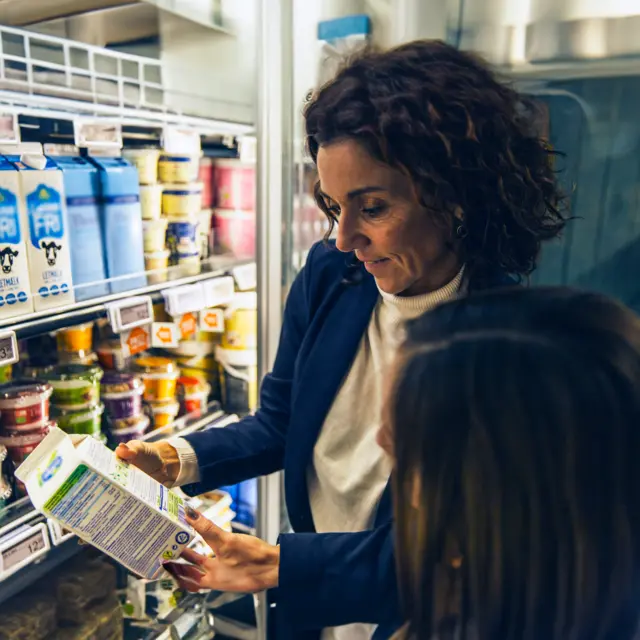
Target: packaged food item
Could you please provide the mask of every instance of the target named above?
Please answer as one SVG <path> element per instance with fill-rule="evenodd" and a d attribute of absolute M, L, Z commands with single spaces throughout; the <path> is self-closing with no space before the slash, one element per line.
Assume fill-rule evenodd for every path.
<path fill-rule="evenodd" d="M 152 185 L 140 185 L 140 197 L 142 220 L 156 220 L 161 217 L 162 209 L 162 201 L 163 185 L 157 184 Z"/>
<path fill-rule="evenodd" d="M 120 371 L 127 367 L 129 360 L 124 351 L 121 342 L 117 339 L 102 342 L 96 349 L 99 361 L 103 368 L 107 370 L 115 370 Z"/>
<path fill-rule="evenodd" d="M 96 405 L 79 411 L 60 409 L 54 405 L 52 409 L 52 417 L 56 422 L 59 428 L 70 434 L 98 435 L 101 430 L 101 420 L 104 409 L 104 404 L 98 404 Z"/>
<path fill-rule="evenodd" d="M 256 249 L 256 220 L 255 213 L 251 211 L 216 209 L 214 213 L 214 231 L 216 244 L 222 252 L 230 252 L 238 258 L 254 258 Z"/>
<path fill-rule="evenodd" d="M 59 354 L 59 364 L 70 365 L 81 365 L 90 366 L 95 365 L 98 361 L 98 357 L 96 353 L 91 351 L 67 352 L 61 352 Z"/>
<path fill-rule="evenodd" d="M 3 604 L 2 624 L 0 628 L 0 640 L 48 640 L 55 636 L 57 624 L 57 603 L 53 596 L 43 591 L 27 591 L 20 593 Z"/>
<path fill-rule="evenodd" d="M 94 322 L 90 322 L 59 330 L 56 335 L 58 350 L 64 352 L 72 353 L 79 352 L 90 352 L 92 348 L 93 338 L 93 332 Z"/>
<path fill-rule="evenodd" d="M 138 180 L 141 185 L 155 185 L 158 178 L 158 162 L 160 155 L 160 150 L 152 148 L 144 148 L 140 149 L 123 149 L 122 154 L 125 159 L 135 166 L 138 176 Z"/>
<path fill-rule="evenodd" d="M 168 221 L 164 218 L 152 220 L 143 220 L 144 251 L 150 253 L 159 252 L 165 250 L 165 240 L 167 232 Z"/>
<path fill-rule="evenodd" d="M 185 254 L 194 254 L 199 253 L 200 241 L 199 243 L 198 226 L 199 224 L 197 220 L 192 221 L 173 218 L 168 218 L 166 230 L 166 244 L 172 256 L 179 256 Z"/>
<path fill-rule="evenodd" d="M 180 404 L 176 401 L 168 401 L 166 402 L 155 402 L 151 404 L 151 408 L 153 416 L 154 429 L 158 429 L 171 425 L 174 421 L 178 414 L 180 409 Z"/>
<path fill-rule="evenodd" d="M 110 422 L 110 437 L 115 447 L 121 443 L 126 443 L 132 440 L 140 439 L 148 430 L 150 423 L 150 418 L 145 415 L 141 415 L 135 418 L 119 421 Z M 127 426 L 119 426 L 124 422 Z"/>
<path fill-rule="evenodd" d="M 173 361 L 167 358 L 151 356 L 142 356 L 135 360 L 134 365 L 134 370 L 139 373 L 143 380 L 145 389 L 144 394 L 144 399 L 150 402 L 159 402 L 175 400 L 177 379 L 179 375 L 177 368 Z"/>
<path fill-rule="evenodd" d="M 182 376 L 178 379 L 178 395 L 182 414 L 192 414 L 195 416 L 200 416 L 206 411 L 208 398 L 212 389 L 209 384 L 196 377 Z"/>
<path fill-rule="evenodd" d="M 208 258 L 211 254 L 213 250 L 213 212 L 209 209 L 203 209 L 198 215 L 198 223 L 199 249 L 201 258 Z"/>
<path fill-rule="evenodd" d="M 102 399 L 105 405 L 107 413 L 112 419 L 119 419 L 137 416 L 142 413 L 142 395 L 144 391 L 144 386 L 140 378 L 131 374 L 121 373 L 108 373 L 103 377 L 101 387 L 102 395 Z"/>
<path fill-rule="evenodd" d="M 160 156 L 158 166 L 158 176 L 161 183 L 189 183 L 197 180 L 199 168 L 199 156 L 184 156 L 164 154 Z"/>
<path fill-rule="evenodd" d="M 213 159 L 206 157 L 201 157 L 199 164 L 198 181 L 203 184 L 203 195 L 202 206 L 209 209 L 214 205 L 213 197 L 214 173 L 214 168 Z"/>
<path fill-rule="evenodd" d="M 162 196 L 162 211 L 165 216 L 185 218 L 195 218 L 202 207 L 202 185 L 199 183 L 192 183 L 188 184 L 165 184 Z"/>
<path fill-rule="evenodd" d="M 220 366 L 220 380 L 223 405 L 226 412 L 231 413 L 243 414 L 255 411 L 257 404 L 258 391 L 257 350 L 248 350 L 226 349 L 219 347 L 216 350 L 216 358 Z"/>
<path fill-rule="evenodd" d="M 176 264 L 181 267 L 180 272 L 183 276 L 191 276 L 199 274 L 201 270 L 201 262 L 199 253 L 193 253 L 191 254 L 177 254 Z"/>
<path fill-rule="evenodd" d="M 49 419 L 49 403 L 53 388 L 47 383 L 43 381 L 28 379 L 19 379 L 0 386 L 0 429 L 14 431 L 24 428 L 31 428 L 31 425 L 47 423 Z"/>
<path fill-rule="evenodd" d="M 214 170 L 214 177 L 216 206 L 225 209 L 233 209 L 249 211 L 254 211 L 256 207 L 256 172 L 254 164 L 243 163 L 239 160 L 231 159 L 216 160 Z"/>
<path fill-rule="evenodd" d="M 53 388 L 52 402 L 60 408 L 65 409 L 77 410 L 95 405 L 99 400 L 99 393 L 100 381 L 103 375 L 103 370 L 97 366 L 73 365 L 59 365 L 46 378 Z"/>
<path fill-rule="evenodd" d="M 115 595 L 93 604 L 81 612 L 82 616 L 74 626 L 62 624 L 58 630 L 54 640 L 123 640 L 123 617 L 122 606 Z"/>
<path fill-rule="evenodd" d="M 39 444 L 55 426 L 55 422 L 50 422 L 46 423 L 41 423 L 37 426 L 28 430 L 12 432 L 4 431 L 0 438 L 0 444 L 6 447 L 10 459 L 17 465 L 22 463 L 35 449 Z"/>
<path fill-rule="evenodd" d="M 169 265 L 170 250 L 164 249 L 163 250 L 150 253 L 145 253 L 145 268 L 147 272 L 147 277 L 150 284 L 154 284 L 166 281 L 168 276 L 167 270 Z"/>
<path fill-rule="evenodd" d="M 4 158 L 0 156 L 0 301 L 0 318 L 7 318 L 33 312 L 33 301 L 27 256 L 27 243 L 29 234 L 24 206 L 20 193 L 20 183 L 18 171 Z"/>
<path fill-rule="evenodd" d="M 225 310 L 225 328 L 221 345 L 224 349 L 245 350 L 252 350 L 257 349 L 257 294 L 253 292 L 235 293 L 231 302 Z"/>
<path fill-rule="evenodd" d="M 109 294 L 109 287 L 105 281 L 107 272 L 104 253 L 103 236 L 100 219 L 99 188 L 99 177 L 97 168 L 86 159 L 78 156 L 61 156 L 53 158 L 56 165 L 62 172 L 65 190 L 71 252 L 71 266 L 76 300 L 84 300 Z"/>
<path fill-rule="evenodd" d="M 151 580 L 161 574 L 163 561 L 176 559 L 193 538 L 193 532 L 185 521 L 185 505 L 182 498 L 136 468 L 117 458 L 115 454 L 93 438 L 85 437 L 75 446 L 71 439 L 60 429 L 54 428 L 25 462 L 16 471 L 16 475 L 26 486 L 30 498 L 36 509 L 116 560 L 137 575 Z"/>
<path fill-rule="evenodd" d="M 147 285 L 144 274 L 143 239 L 141 209 L 139 199 L 139 188 L 137 170 L 122 158 L 96 157 L 89 160 L 98 167 L 100 177 L 104 239 L 108 277 L 112 280 L 110 286 L 112 294 Z"/>
<path fill-rule="evenodd" d="M 18 155 L 6 156 L 18 170 L 20 176 L 21 192 L 26 204 L 28 237 L 27 248 L 30 281 L 33 294 L 35 312 L 73 303 L 75 299 L 73 289 L 69 226 L 62 173 L 53 161 L 45 157 L 39 144 L 18 145 L 15 151 Z"/>

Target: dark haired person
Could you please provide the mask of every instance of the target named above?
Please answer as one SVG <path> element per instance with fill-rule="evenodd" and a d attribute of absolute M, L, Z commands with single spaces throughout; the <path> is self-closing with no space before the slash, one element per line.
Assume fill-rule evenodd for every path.
<path fill-rule="evenodd" d="M 289 294 L 275 366 L 263 382 L 258 413 L 225 430 L 213 430 L 157 445 L 130 444 L 117 452 L 165 482 L 181 484 L 190 495 L 284 468 L 287 511 L 295 534 L 281 535 L 278 548 L 242 535 L 210 539 L 219 557 L 208 564 L 204 575 L 178 568 L 203 586 L 248 591 L 277 587 L 278 618 L 287 623 L 295 640 L 319 637 L 352 639 L 388 636 L 400 623 L 394 572 L 389 460 L 376 444 L 386 370 L 401 340 L 400 325 L 448 299 L 475 290 L 499 287 L 527 276 L 535 267 L 541 243 L 558 235 L 565 224 L 547 147 L 534 130 L 533 117 L 522 96 L 498 82 L 483 61 L 436 41 L 424 41 L 357 58 L 311 98 L 305 113 L 308 148 L 319 172 L 317 203 L 337 228 L 337 242 L 316 244 Z M 333 630 L 349 623 L 365 623 Z M 284 627 L 277 637 L 287 638 Z"/>
<path fill-rule="evenodd" d="M 635 640 L 639 637 L 640 547 L 640 320 L 626 308 L 600 295 L 561 290 L 514 289 L 451 302 L 415 321 L 408 329 L 408 340 L 398 356 L 380 441 L 395 459 L 394 492 L 398 579 L 408 625 L 397 637 L 403 640 Z"/>

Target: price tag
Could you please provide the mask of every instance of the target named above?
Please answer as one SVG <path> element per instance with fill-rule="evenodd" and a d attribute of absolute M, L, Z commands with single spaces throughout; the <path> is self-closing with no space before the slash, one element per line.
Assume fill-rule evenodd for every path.
<path fill-rule="evenodd" d="M 163 133 L 163 149 L 168 154 L 175 154 L 195 156 L 199 156 L 201 152 L 201 141 L 199 133 L 193 130 L 175 127 L 176 126 L 165 126 Z"/>
<path fill-rule="evenodd" d="M 163 296 L 165 300 L 165 308 L 168 314 L 174 317 L 182 315 L 187 313 L 200 311 L 206 307 L 204 291 L 203 287 L 201 283 L 176 287 L 163 291 Z"/>
<path fill-rule="evenodd" d="M 19 360 L 19 353 L 16 335 L 14 331 L 0 332 L 0 366 L 3 366 L 15 363 Z"/>
<path fill-rule="evenodd" d="M 237 267 L 232 270 L 232 275 L 236 282 L 237 286 L 240 291 L 246 291 L 255 289 L 257 285 L 257 268 L 256 263 L 251 263 Z"/>
<path fill-rule="evenodd" d="M 158 348 L 175 348 L 178 346 L 179 338 L 179 331 L 178 327 L 175 323 L 155 322 L 151 326 L 151 346 Z"/>
<path fill-rule="evenodd" d="M 229 276 L 214 278 L 206 281 L 202 284 L 204 291 L 206 307 L 214 307 L 227 304 L 233 299 L 235 285 L 233 277 Z"/>
<path fill-rule="evenodd" d="M 178 327 L 180 340 L 189 340 L 195 338 L 198 328 L 198 317 L 197 313 L 191 313 L 191 312 L 173 319 Z"/>
<path fill-rule="evenodd" d="M 74 142 L 76 146 L 83 148 L 115 148 L 119 149 L 123 147 L 122 128 L 120 123 L 106 120 L 86 119 L 79 118 L 74 121 Z"/>
<path fill-rule="evenodd" d="M 0 113 L 0 144 L 19 144 L 21 141 L 17 114 L 13 113 Z"/>
<path fill-rule="evenodd" d="M 115 333 L 119 333 L 137 327 L 152 323 L 154 317 L 152 300 L 150 296 L 139 296 L 116 302 L 109 305 L 107 309 L 109 318 L 112 328 Z"/>
<path fill-rule="evenodd" d="M 125 331 L 120 334 L 120 338 L 123 349 L 127 357 L 133 356 L 148 350 L 152 346 L 150 329 L 153 325 L 149 323 L 148 325 L 135 327 L 133 329 Z"/>
<path fill-rule="evenodd" d="M 64 528 L 57 522 L 53 520 L 47 519 L 47 524 L 52 541 L 55 546 L 59 546 L 76 535 L 72 532 Z"/>
<path fill-rule="evenodd" d="M 40 523 L 34 526 L 25 528 L 14 535 L 10 535 L 0 541 L 0 577 L 3 579 L 36 560 L 48 552 L 50 548 L 50 543 L 45 523 Z"/>
<path fill-rule="evenodd" d="M 199 326 L 201 331 L 216 333 L 220 333 L 224 332 L 224 313 L 222 309 L 217 308 L 215 309 L 206 309 L 200 312 L 200 319 Z"/>

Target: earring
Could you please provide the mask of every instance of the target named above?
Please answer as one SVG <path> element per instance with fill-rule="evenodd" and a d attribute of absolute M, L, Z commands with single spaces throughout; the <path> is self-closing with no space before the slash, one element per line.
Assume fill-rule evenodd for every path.
<path fill-rule="evenodd" d="M 457 238 L 459 239 L 463 239 L 468 235 L 468 231 L 465 225 L 463 224 L 459 224 L 456 228 L 455 233 Z"/>

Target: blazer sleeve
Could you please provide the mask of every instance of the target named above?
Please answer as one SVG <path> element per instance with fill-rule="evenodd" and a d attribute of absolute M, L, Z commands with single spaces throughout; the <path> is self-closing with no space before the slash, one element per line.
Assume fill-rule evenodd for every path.
<path fill-rule="evenodd" d="M 280 551 L 279 585 L 274 595 L 278 619 L 300 630 L 318 629 L 357 622 L 393 625 L 401 620 L 395 569 L 392 522 L 372 530 L 355 533 L 294 533 L 281 535 L 279 539 Z"/>
<path fill-rule="evenodd" d="M 187 494 L 194 496 L 224 485 L 231 485 L 257 476 L 270 474 L 283 468 L 286 434 L 289 427 L 292 383 L 297 356 L 309 322 L 308 292 L 313 255 L 319 245 L 315 245 L 310 252 L 306 265 L 297 276 L 287 298 L 279 343 L 273 370 L 263 378 L 260 393 L 260 407 L 255 414 L 246 417 L 237 423 L 220 429 L 211 428 L 185 437 L 195 452 L 199 464 L 200 482 L 181 487 Z"/>

